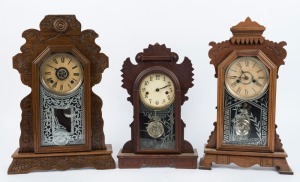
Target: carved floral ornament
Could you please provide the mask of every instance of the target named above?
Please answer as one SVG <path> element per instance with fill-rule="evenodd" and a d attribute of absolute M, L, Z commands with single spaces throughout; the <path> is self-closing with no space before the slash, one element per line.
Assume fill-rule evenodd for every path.
<path fill-rule="evenodd" d="M 68 25 L 69 27 L 68 23 L 63 19 L 60 18 L 56 19 L 53 23 L 53 29 L 58 32 L 66 32 L 68 29 Z"/>

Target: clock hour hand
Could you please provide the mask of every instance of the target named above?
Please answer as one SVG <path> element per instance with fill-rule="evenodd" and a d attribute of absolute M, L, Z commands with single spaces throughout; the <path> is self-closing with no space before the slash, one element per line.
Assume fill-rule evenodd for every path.
<path fill-rule="evenodd" d="M 230 79 L 234 79 L 237 78 L 237 76 L 229 76 L 228 78 Z M 238 77 L 238 78 L 240 78 Z"/>
<path fill-rule="evenodd" d="M 46 64 L 47 66 L 52 68 L 56 70 L 58 70 L 58 69 L 48 64 Z"/>

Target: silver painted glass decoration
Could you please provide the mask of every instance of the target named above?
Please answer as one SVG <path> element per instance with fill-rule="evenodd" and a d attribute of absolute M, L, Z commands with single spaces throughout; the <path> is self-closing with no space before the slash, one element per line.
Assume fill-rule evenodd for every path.
<path fill-rule="evenodd" d="M 155 110 L 147 108 L 141 101 L 140 104 L 140 141 L 140 149 L 149 149 L 153 150 L 158 149 L 175 149 L 176 145 L 175 142 L 175 131 L 174 104 L 172 104 L 166 108 L 161 110 Z"/>
<path fill-rule="evenodd" d="M 261 97 L 255 100 L 251 100 L 245 101 L 237 99 L 231 96 L 225 88 L 224 93 L 225 91 L 224 98 L 225 96 L 224 105 L 224 130 L 223 143 L 226 144 L 250 145 L 261 146 L 267 146 L 268 118 L 268 91 Z"/>
<path fill-rule="evenodd" d="M 62 96 L 54 95 L 45 90 L 41 84 L 40 89 L 40 107 L 41 113 L 40 117 L 41 127 L 41 146 L 54 146 L 73 145 L 84 144 L 85 142 L 84 115 L 84 105 L 83 86 L 79 86 L 81 87 L 70 95 Z"/>

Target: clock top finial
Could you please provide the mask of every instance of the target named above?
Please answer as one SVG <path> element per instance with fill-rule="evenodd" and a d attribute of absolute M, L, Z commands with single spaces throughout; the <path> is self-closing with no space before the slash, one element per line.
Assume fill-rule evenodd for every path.
<path fill-rule="evenodd" d="M 230 29 L 233 34 L 233 36 L 230 40 L 232 44 L 262 44 L 264 41 L 265 40 L 263 36 L 262 35 L 265 29 L 265 27 L 261 25 L 256 22 L 251 20 L 250 17 L 248 17 L 244 20 L 246 21 L 241 22 L 234 26 Z"/>
<path fill-rule="evenodd" d="M 248 17 L 244 20 L 247 21 L 252 21 L 250 17 Z"/>

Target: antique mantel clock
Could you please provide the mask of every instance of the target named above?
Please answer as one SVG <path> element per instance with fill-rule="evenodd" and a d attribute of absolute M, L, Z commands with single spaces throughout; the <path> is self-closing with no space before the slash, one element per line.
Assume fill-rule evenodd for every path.
<path fill-rule="evenodd" d="M 185 95 L 192 86 L 193 67 L 187 56 L 181 64 L 177 64 L 178 59 L 178 55 L 164 45 L 156 44 L 150 46 L 142 52 L 136 55 L 136 59 L 137 65 L 132 64 L 129 58 L 124 62 L 122 72 L 123 82 L 123 86 L 131 96 L 127 99 L 133 104 L 134 116 L 134 120 L 131 125 L 131 140 L 126 143 L 118 154 L 119 168 L 139 168 L 143 166 L 173 166 L 177 168 L 197 168 L 197 152 L 188 141 L 184 140 L 184 130 L 185 124 L 181 119 L 181 107 L 188 98 Z"/>
<path fill-rule="evenodd" d="M 115 168 L 115 163 L 111 155 L 112 152 L 111 145 L 105 145 L 103 129 L 103 121 L 101 112 L 102 102 L 100 98 L 92 92 L 92 86 L 100 82 L 102 76 L 102 72 L 108 67 L 108 57 L 104 54 L 100 52 L 100 47 L 95 44 L 95 39 L 99 36 L 92 30 L 81 31 L 81 25 L 74 15 L 49 15 L 44 18 L 40 25 L 40 31 L 33 29 L 26 30 L 23 35 L 27 42 L 20 48 L 22 52 L 13 57 L 13 66 L 20 72 L 22 82 L 31 88 L 32 92 L 21 101 L 22 116 L 21 127 L 20 146 L 12 156 L 13 160 L 8 170 L 8 174 L 26 173 L 36 170 L 48 170 L 53 169 L 64 170 L 72 168 L 92 167 L 98 169 L 108 169 Z"/>
<path fill-rule="evenodd" d="M 230 40 L 219 43 L 211 42 L 212 47 L 209 52 L 210 61 L 215 67 L 218 86 L 217 122 L 213 131 L 204 150 L 204 156 L 200 161 L 200 169 L 211 169 L 212 162 L 219 164 L 227 164 L 234 163 L 242 167 L 248 167 L 257 164 L 263 167 L 275 167 L 281 174 L 293 174 L 286 160 L 287 155 L 282 147 L 279 136 L 276 132 L 275 118 L 276 98 L 276 83 L 279 66 L 284 64 L 284 58 L 286 57 L 285 42 L 276 43 L 265 39 L 262 34 L 266 28 L 248 18 L 246 20 L 231 28 L 233 35 Z"/>

